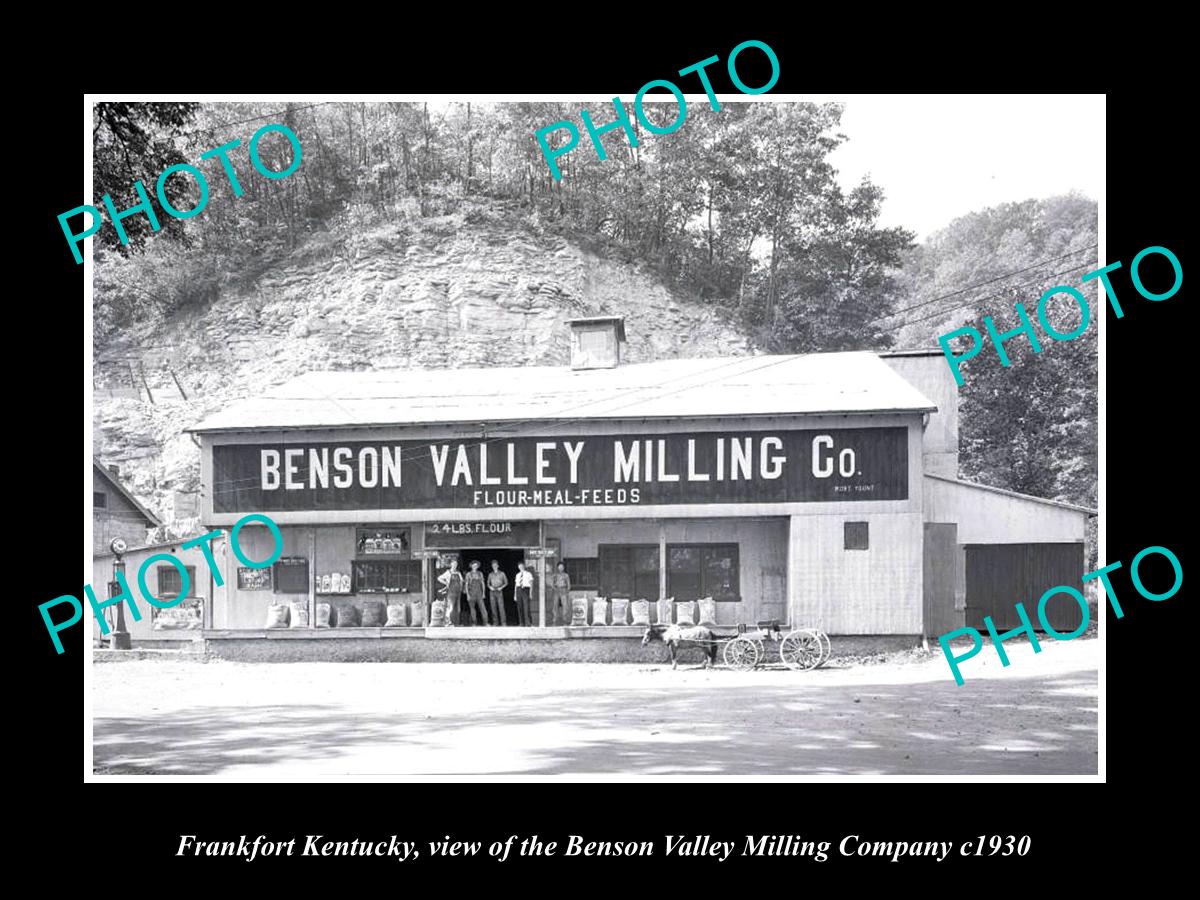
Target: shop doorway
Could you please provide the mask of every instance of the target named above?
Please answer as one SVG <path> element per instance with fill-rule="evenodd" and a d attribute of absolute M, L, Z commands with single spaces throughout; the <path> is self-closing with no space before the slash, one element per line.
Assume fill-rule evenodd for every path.
<path fill-rule="evenodd" d="M 497 560 L 501 571 L 507 575 L 509 584 L 504 590 L 504 606 L 506 619 L 509 625 L 517 625 L 519 621 L 514 596 L 514 585 L 517 572 L 517 563 L 525 559 L 524 549 L 492 548 L 463 549 L 458 551 L 460 569 L 465 572 L 469 569 L 471 560 L 479 560 L 481 570 L 486 574 L 491 572 L 491 560 Z M 535 589 L 530 607 L 533 615 L 533 624 L 537 623 L 537 596 L 535 583 Z M 464 609 L 465 617 L 459 620 L 470 623 L 470 613 Z M 487 603 L 488 614 L 491 615 L 490 603 Z"/>

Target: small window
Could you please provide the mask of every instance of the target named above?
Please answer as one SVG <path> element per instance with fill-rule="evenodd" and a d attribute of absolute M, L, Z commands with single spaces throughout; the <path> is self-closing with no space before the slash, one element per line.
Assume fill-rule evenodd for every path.
<path fill-rule="evenodd" d="M 107 495 L 103 492 L 93 492 L 93 505 L 95 509 L 107 508 Z"/>
<path fill-rule="evenodd" d="M 572 558 L 563 560 L 573 589 L 597 589 L 599 585 L 599 558 Z"/>
<path fill-rule="evenodd" d="M 180 597 L 182 590 L 182 574 L 177 566 L 169 564 L 164 564 L 157 567 L 158 579 L 158 589 L 156 597 L 160 602 L 168 602 Z M 189 591 L 188 596 L 196 596 L 196 571 L 194 566 L 186 566 L 189 585 Z"/>
<path fill-rule="evenodd" d="M 869 531 L 867 522 L 844 522 L 844 550 L 867 550 L 869 546 Z"/>

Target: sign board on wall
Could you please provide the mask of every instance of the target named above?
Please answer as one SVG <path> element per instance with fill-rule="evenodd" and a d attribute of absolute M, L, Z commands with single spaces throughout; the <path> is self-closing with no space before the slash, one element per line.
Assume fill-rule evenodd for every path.
<path fill-rule="evenodd" d="M 237 586 L 240 591 L 272 590 L 272 568 L 266 568 L 256 569 L 248 567 L 237 567 Z"/>
<path fill-rule="evenodd" d="M 425 525 L 425 547 L 513 547 L 537 544 L 539 539 L 539 522 L 529 522 L 469 521 L 465 522 L 430 522 Z"/>
<path fill-rule="evenodd" d="M 908 435 L 905 427 L 591 436 L 562 439 L 524 437 L 501 441 L 361 441 L 215 445 L 212 450 L 214 512 L 296 511 L 515 507 L 532 509 L 679 504 L 900 500 L 908 498 Z"/>
<path fill-rule="evenodd" d="M 172 607 L 165 609 L 151 608 L 152 630 L 198 630 L 202 627 L 203 607 L 203 600 L 196 598 L 189 598 Z"/>

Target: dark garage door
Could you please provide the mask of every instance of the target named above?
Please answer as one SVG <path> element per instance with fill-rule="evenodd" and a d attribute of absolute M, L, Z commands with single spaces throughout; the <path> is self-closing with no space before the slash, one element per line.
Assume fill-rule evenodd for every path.
<path fill-rule="evenodd" d="M 1061 585 L 1071 586 L 1082 592 L 1081 578 L 1084 573 L 1084 548 L 1082 542 L 985 545 L 966 545 L 966 624 L 985 633 L 984 617 L 991 616 L 998 633 L 1021 626 L 1021 622 L 1014 605 L 1020 601 L 1035 629 L 1040 631 L 1042 627 L 1037 615 L 1037 603 L 1048 589 Z M 1047 602 L 1046 619 L 1055 630 L 1065 634 L 1080 626 L 1083 615 L 1077 601 L 1068 594 L 1059 594 Z"/>

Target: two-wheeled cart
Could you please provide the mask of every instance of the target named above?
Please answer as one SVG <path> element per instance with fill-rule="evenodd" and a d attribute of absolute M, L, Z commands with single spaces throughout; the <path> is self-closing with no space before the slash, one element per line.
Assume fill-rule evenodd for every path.
<path fill-rule="evenodd" d="M 814 628 L 798 628 L 783 634 L 779 620 L 758 621 L 754 630 L 750 630 L 743 624 L 738 625 L 738 634 L 724 643 L 723 658 L 726 665 L 733 669 L 750 670 L 761 664 L 766 655 L 765 642 L 770 640 L 778 644 L 779 660 L 790 669 L 806 670 L 817 668 L 829 659 L 831 652 L 831 641 L 824 632 Z"/>

